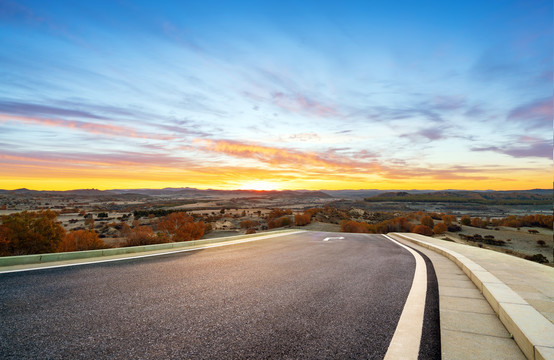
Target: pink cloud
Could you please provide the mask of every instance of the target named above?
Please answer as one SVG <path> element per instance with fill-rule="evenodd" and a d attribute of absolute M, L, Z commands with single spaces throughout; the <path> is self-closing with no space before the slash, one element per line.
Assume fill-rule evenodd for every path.
<path fill-rule="evenodd" d="M 288 95 L 281 92 L 276 92 L 272 94 L 272 100 L 273 104 L 286 110 L 292 112 L 308 113 L 309 114 L 322 117 L 336 117 L 340 115 L 335 109 L 327 105 L 325 105 L 306 96 L 301 94 L 292 95 Z"/>
<path fill-rule="evenodd" d="M 554 115 L 553 100 L 550 96 L 549 98 L 541 99 L 518 107 L 512 110 L 508 115 L 508 120 L 528 123 L 537 127 L 544 127 L 548 126 L 551 128 Z"/>
<path fill-rule="evenodd" d="M 34 125 L 75 129 L 95 134 L 100 134 L 112 136 L 139 138 L 163 140 L 173 140 L 174 138 L 170 136 L 148 133 L 143 133 L 129 127 L 114 125 L 93 123 L 87 122 L 69 120 L 45 118 L 31 117 L 0 114 L 0 122 L 16 122 Z"/>

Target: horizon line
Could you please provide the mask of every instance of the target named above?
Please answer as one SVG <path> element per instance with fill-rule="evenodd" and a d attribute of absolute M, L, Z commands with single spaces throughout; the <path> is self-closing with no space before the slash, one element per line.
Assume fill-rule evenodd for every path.
<path fill-rule="evenodd" d="M 60 190 L 43 189 L 41 190 L 22 187 L 23 188 L 7 189 L 0 189 L 0 191 L 15 191 L 22 190 L 42 192 L 58 192 L 81 191 L 99 191 L 103 192 L 112 191 L 152 190 L 184 190 L 215 191 L 242 191 L 265 192 L 303 191 L 315 192 L 320 191 L 388 191 L 392 192 L 401 191 L 470 191 L 483 192 L 488 191 L 511 192 L 521 191 L 542 190 L 554 190 L 554 189 L 544 188 L 515 189 L 509 190 L 481 189 L 457 189 L 453 188 L 443 189 L 393 189 L 363 188 L 365 189 L 316 189 L 312 190 L 306 189 L 273 189 L 269 190 L 249 189 L 228 189 L 206 188 L 184 187 L 145 188 L 125 188 L 109 189 L 87 188 L 80 188 Z"/>

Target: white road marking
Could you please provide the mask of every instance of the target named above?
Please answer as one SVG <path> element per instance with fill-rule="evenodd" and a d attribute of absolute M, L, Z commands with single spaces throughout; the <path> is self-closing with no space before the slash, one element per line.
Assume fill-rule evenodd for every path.
<path fill-rule="evenodd" d="M 427 287 L 427 271 L 425 262 L 421 255 L 416 252 L 412 249 L 400 243 L 386 235 L 382 235 L 393 242 L 409 251 L 414 257 L 416 261 L 416 266 L 412 285 L 399 321 L 396 329 L 384 359 L 417 359 L 418 357 L 421 339 L 424 315 Z"/>
<path fill-rule="evenodd" d="M 92 264 L 103 263 L 150 257 L 159 256 L 177 253 L 193 251 L 203 249 L 225 246 L 271 238 L 282 236 L 286 236 L 303 232 L 304 231 L 296 231 L 287 233 L 273 234 L 241 240 L 237 240 L 204 245 L 183 249 L 157 253 L 110 259 L 88 261 L 79 263 L 66 264 L 46 266 L 22 269 L 0 271 L 0 274 L 49 269 Z M 39 264 L 29 264 L 32 265 L 41 265 Z"/>
<path fill-rule="evenodd" d="M 322 240 L 324 241 L 326 241 L 330 240 L 335 239 L 341 240 L 345 238 L 343 237 L 328 237 L 324 239 Z"/>

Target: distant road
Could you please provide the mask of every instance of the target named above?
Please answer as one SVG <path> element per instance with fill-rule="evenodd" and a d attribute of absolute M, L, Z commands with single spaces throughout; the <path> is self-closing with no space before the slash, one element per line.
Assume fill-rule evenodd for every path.
<path fill-rule="evenodd" d="M 416 260 L 410 252 L 380 235 L 342 234 L 308 232 L 229 246 L 142 259 L 0 275 L 0 359 L 41 358 L 67 358 L 96 359 L 101 358 L 168 359 L 309 358 L 363 358 L 380 359 L 385 356 L 412 285 Z M 428 289 L 420 357 L 427 359 L 440 358 L 437 299 L 431 285 Z M 428 272 L 428 283 L 435 281 L 433 272 Z"/>

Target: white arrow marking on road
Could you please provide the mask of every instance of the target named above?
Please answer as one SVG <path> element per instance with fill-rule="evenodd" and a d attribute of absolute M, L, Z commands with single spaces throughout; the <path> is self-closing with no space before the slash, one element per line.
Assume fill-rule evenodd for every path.
<path fill-rule="evenodd" d="M 328 237 L 324 239 L 322 240 L 324 241 L 326 241 L 330 240 L 335 239 L 341 240 L 345 238 L 343 237 Z"/>

